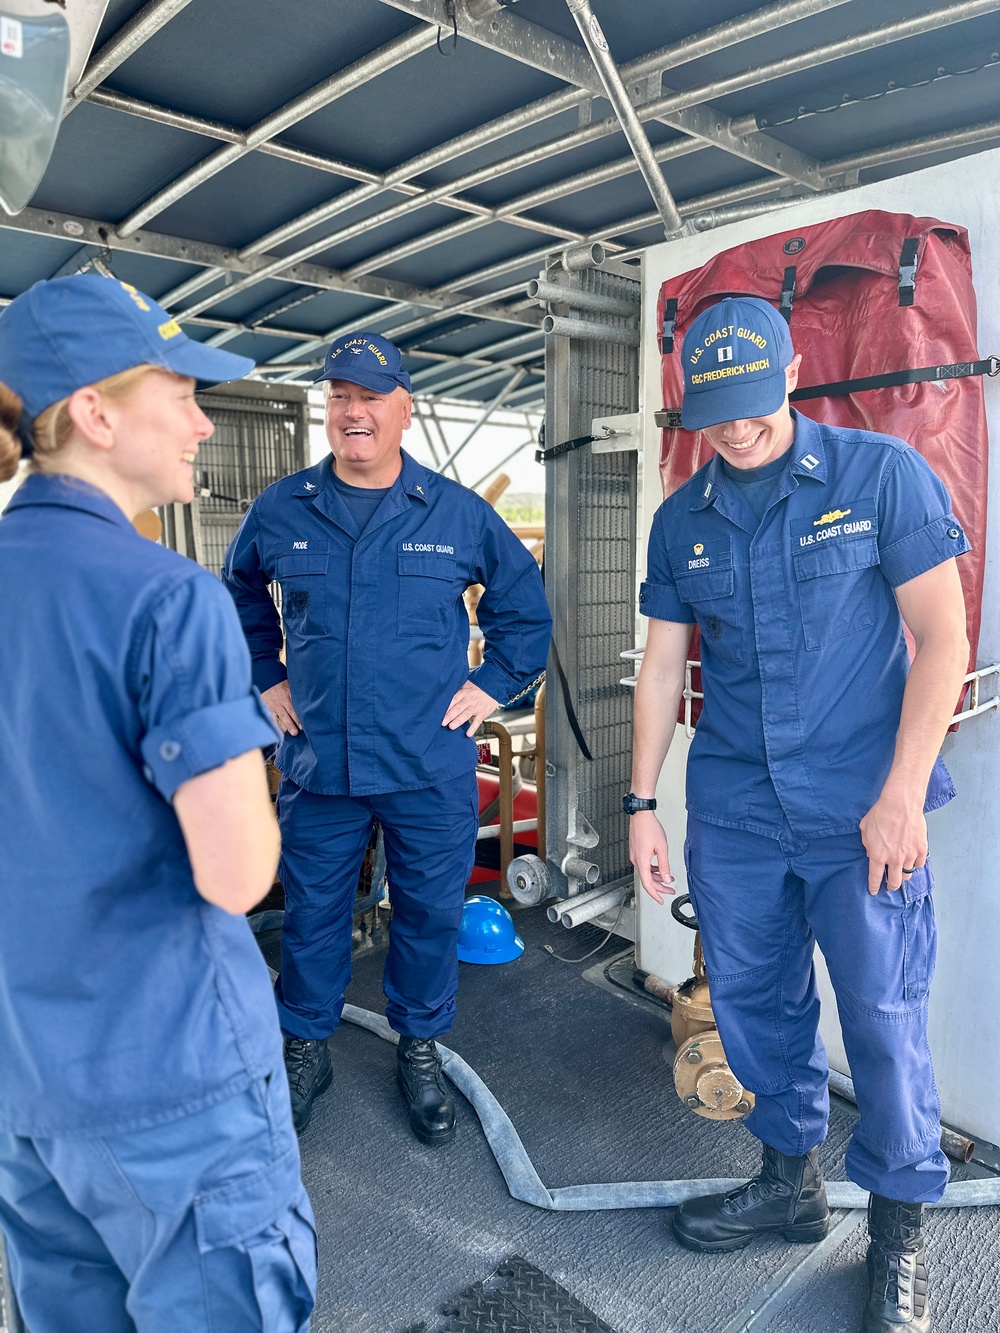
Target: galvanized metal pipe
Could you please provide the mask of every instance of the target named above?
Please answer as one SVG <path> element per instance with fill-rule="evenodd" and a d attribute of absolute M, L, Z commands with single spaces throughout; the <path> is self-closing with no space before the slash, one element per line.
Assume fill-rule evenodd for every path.
<path fill-rule="evenodd" d="M 589 0 L 566 0 L 568 6 L 631 148 L 638 166 L 661 216 L 667 235 L 675 234 L 683 225 L 672 195 L 655 160 L 651 146 L 626 90 L 599 23 L 591 8 Z"/>
<path fill-rule="evenodd" d="M 363 57 L 277 110 L 247 131 L 241 143 L 233 144 L 219 150 L 161 190 L 123 221 L 116 230 L 119 236 L 128 236 L 227 166 L 295 124 L 376 76 L 389 70 L 436 42 L 436 29 L 428 25 L 422 25 Z"/>
<path fill-rule="evenodd" d="M 519 366 L 508 382 L 484 409 L 464 438 L 442 462 L 437 470 L 443 474 L 446 468 L 454 466 L 455 461 L 477 434 L 482 427 L 503 404 L 511 393 L 518 387 L 528 373 L 525 367 Z"/>
<path fill-rule="evenodd" d="M 591 341 L 604 341 L 629 346 L 638 347 L 640 343 L 640 335 L 637 327 L 624 327 L 601 323 L 570 317 L 547 315 L 542 324 L 542 331 L 548 335 Z"/>
<path fill-rule="evenodd" d="M 481 826 L 477 832 L 476 841 L 502 838 L 503 828 L 501 824 Z M 537 819 L 514 820 L 511 825 L 512 833 L 535 831 L 539 825 Z"/>
<path fill-rule="evenodd" d="M 551 904 L 547 909 L 547 917 L 549 921 L 554 923 L 561 919 L 563 914 L 574 906 L 581 906 L 605 894 L 607 890 L 602 886 L 560 900 Z"/>
<path fill-rule="evenodd" d="M 578 900 L 567 910 L 560 915 L 561 924 L 568 929 L 572 929 L 618 907 L 632 891 L 628 886 L 619 886 L 601 894 L 586 903 L 580 904 Z"/>
<path fill-rule="evenodd" d="M 635 317 L 639 309 L 639 299 L 632 301 L 568 287 L 543 278 L 536 278 L 527 283 L 527 294 L 530 299 L 539 303 L 562 304 L 574 309 L 616 316 Z"/>
<path fill-rule="evenodd" d="M 64 117 L 94 90 L 101 82 L 188 5 L 192 0 L 150 0 L 135 15 L 118 30 L 90 60 L 81 78 L 72 91 L 63 112 Z"/>

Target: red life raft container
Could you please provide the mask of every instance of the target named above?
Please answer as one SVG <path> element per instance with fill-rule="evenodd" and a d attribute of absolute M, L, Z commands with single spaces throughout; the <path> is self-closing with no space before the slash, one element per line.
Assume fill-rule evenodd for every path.
<path fill-rule="evenodd" d="M 796 352 L 803 354 L 798 390 L 926 367 L 951 368 L 942 378 L 884 388 L 809 397 L 804 413 L 824 423 L 881 432 L 906 440 L 923 455 L 946 486 L 973 550 L 957 562 L 964 590 L 972 669 L 976 663 L 986 542 L 988 441 L 981 371 L 960 377 L 960 369 L 977 360 L 976 309 L 968 235 L 964 227 L 928 219 L 871 210 L 758 239 L 725 251 L 701 267 L 665 281 L 659 293 L 658 314 L 664 408 L 668 413 L 680 410 L 683 378 L 680 355 L 684 332 L 702 310 L 728 294 L 766 298 L 786 315 Z M 713 451 L 700 432 L 688 432 L 673 422 L 663 432 L 659 465 L 665 498 L 709 460 Z"/>

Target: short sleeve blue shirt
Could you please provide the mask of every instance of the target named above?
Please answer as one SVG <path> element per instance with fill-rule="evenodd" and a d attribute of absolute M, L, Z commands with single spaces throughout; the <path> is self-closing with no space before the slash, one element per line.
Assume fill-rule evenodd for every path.
<path fill-rule="evenodd" d="M 776 837 L 786 822 L 799 836 L 829 836 L 853 831 L 878 796 L 890 769 L 908 665 L 902 619 L 892 590 L 970 548 L 943 485 L 921 455 L 901 441 L 874 433 L 823 426 L 795 412 L 795 439 L 771 504 L 760 523 L 716 456 L 659 507 L 650 531 L 647 578 L 640 590 L 640 611 L 653 618 L 700 625 L 704 705 L 689 755 L 687 809 L 701 820 Z M 928 791 L 928 810 L 946 802 L 955 791 L 939 760 Z"/>
<path fill-rule="evenodd" d="M 426 469 L 402 451 L 402 470 L 361 533 L 337 487 L 330 457 L 267 488 L 252 504 L 226 556 L 222 577 L 233 596 L 250 648 L 256 685 L 263 691 L 287 677 L 302 731 L 284 737 L 275 760 L 282 773 L 311 793 L 355 796 L 427 788 L 474 769 L 477 749 L 462 727 L 453 731 L 440 725 L 452 697 L 468 678 L 503 705 L 537 680 L 545 667 L 552 622 L 536 561 L 491 506 L 473 491 Z M 462 594 L 475 583 L 486 585 L 477 607 L 486 642 L 483 665 L 468 672 L 469 621 Z M 281 587 L 281 620 L 268 590 L 273 582 Z M 285 629 L 287 669 L 279 658 Z"/>
<path fill-rule="evenodd" d="M 16 1134 L 113 1133 L 160 1123 L 223 1099 L 281 1066 L 280 1035 L 267 971 L 246 922 L 206 902 L 197 892 L 171 797 L 182 782 L 276 738 L 267 713 L 251 686 L 249 658 L 230 599 L 217 579 L 199 566 L 139 536 L 111 498 L 84 483 L 59 475 L 30 475 L 0 518 L 0 676 L 5 694 L 0 716 L 0 747 L 8 760 L 8 774 L 0 789 L 0 891 L 3 903 L 0 957 L 0 1128 Z"/>

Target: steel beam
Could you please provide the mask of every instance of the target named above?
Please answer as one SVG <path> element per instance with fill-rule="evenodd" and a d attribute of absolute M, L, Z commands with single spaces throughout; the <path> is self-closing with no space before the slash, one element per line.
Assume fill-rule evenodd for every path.
<path fill-rule="evenodd" d="M 0 230 L 16 230 L 55 237 L 77 245 L 91 244 L 102 248 L 137 253 L 239 273 L 264 264 L 264 260 L 239 260 L 234 251 L 199 241 L 144 230 L 123 238 L 117 234 L 112 223 L 29 207 L 16 216 L 0 214 Z M 339 271 L 315 265 L 303 264 L 290 271 L 285 280 L 326 290 L 343 291 L 370 296 L 378 299 L 445 311 L 464 303 L 461 297 L 396 281 L 377 278 L 349 279 Z M 491 295 L 482 298 L 482 317 L 533 327 L 541 324 L 538 312 L 490 305 Z"/>
<path fill-rule="evenodd" d="M 404 34 L 358 60 L 261 120 L 247 131 L 241 141 L 218 150 L 153 196 L 115 228 L 120 237 L 130 236 L 147 222 L 216 174 L 263 143 L 277 136 L 294 124 L 328 105 L 365 82 L 405 61 L 434 43 L 436 36 L 434 28 L 424 25 Z"/>
<path fill-rule="evenodd" d="M 604 34 L 588 0 L 565 0 L 599 76 L 606 95 L 614 110 L 641 173 L 660 214 L 667 235 L 673 235 L 681 229 L 682 222 L 672 195 L 653 153 L 652 148 L 629 96 Z"/>

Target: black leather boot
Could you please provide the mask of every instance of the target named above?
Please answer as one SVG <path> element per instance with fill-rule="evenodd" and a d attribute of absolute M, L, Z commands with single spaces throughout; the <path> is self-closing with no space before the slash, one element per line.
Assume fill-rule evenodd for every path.
<path fill-rule="evenodd" d="M 312 1040 L 286 1036 L 284 1040 L 284 1062 L 289 1084 L 293 1123 L 296 1132 L 301 1133 L 308 1125 L 315 1099 L 328 1089 L 332 1081 L 332 1062 L 326 1040 Z"/>
<path fill-rule="evenodd" d="M 816 1148 L 804 1156 L 786 1157 L 764 1144 L 762 1173 L 745 1185 L 728 1193 L 706 1196 L 684 1202 L 675 1213 L 673 1227 L 677 1240 L 688 1249 L 711 1252 L 731 1251 L 744 1247 L 755 1235 L 777 1233 L 790 1242 L 813 1243 L 825 1237 L 829 1226 L 829 1211 Z"/>
<path fill-rule="evenodd" d="M 868 1213 L 869 1245 L 866 1259 L 869 1293 L 861 1333 L 931 1333 L 931 1318 L 928 1303 L 928 1279 L 922 1227 L 922 1205 L 891 1200 L 872 1194 L 870 1198 Z"/>
<path fill-rule="evenodd" d="M 433 1146 L 448 1142 L 454 1137 L 456 1131 L 454 1102 L 446 1083 L 439 1052 L 433 1040 L 400 1036 L 397 1051 L 397 1082 L 406 1103 L 411 1127 L 415 1135 L 422 1143 Z"/>

